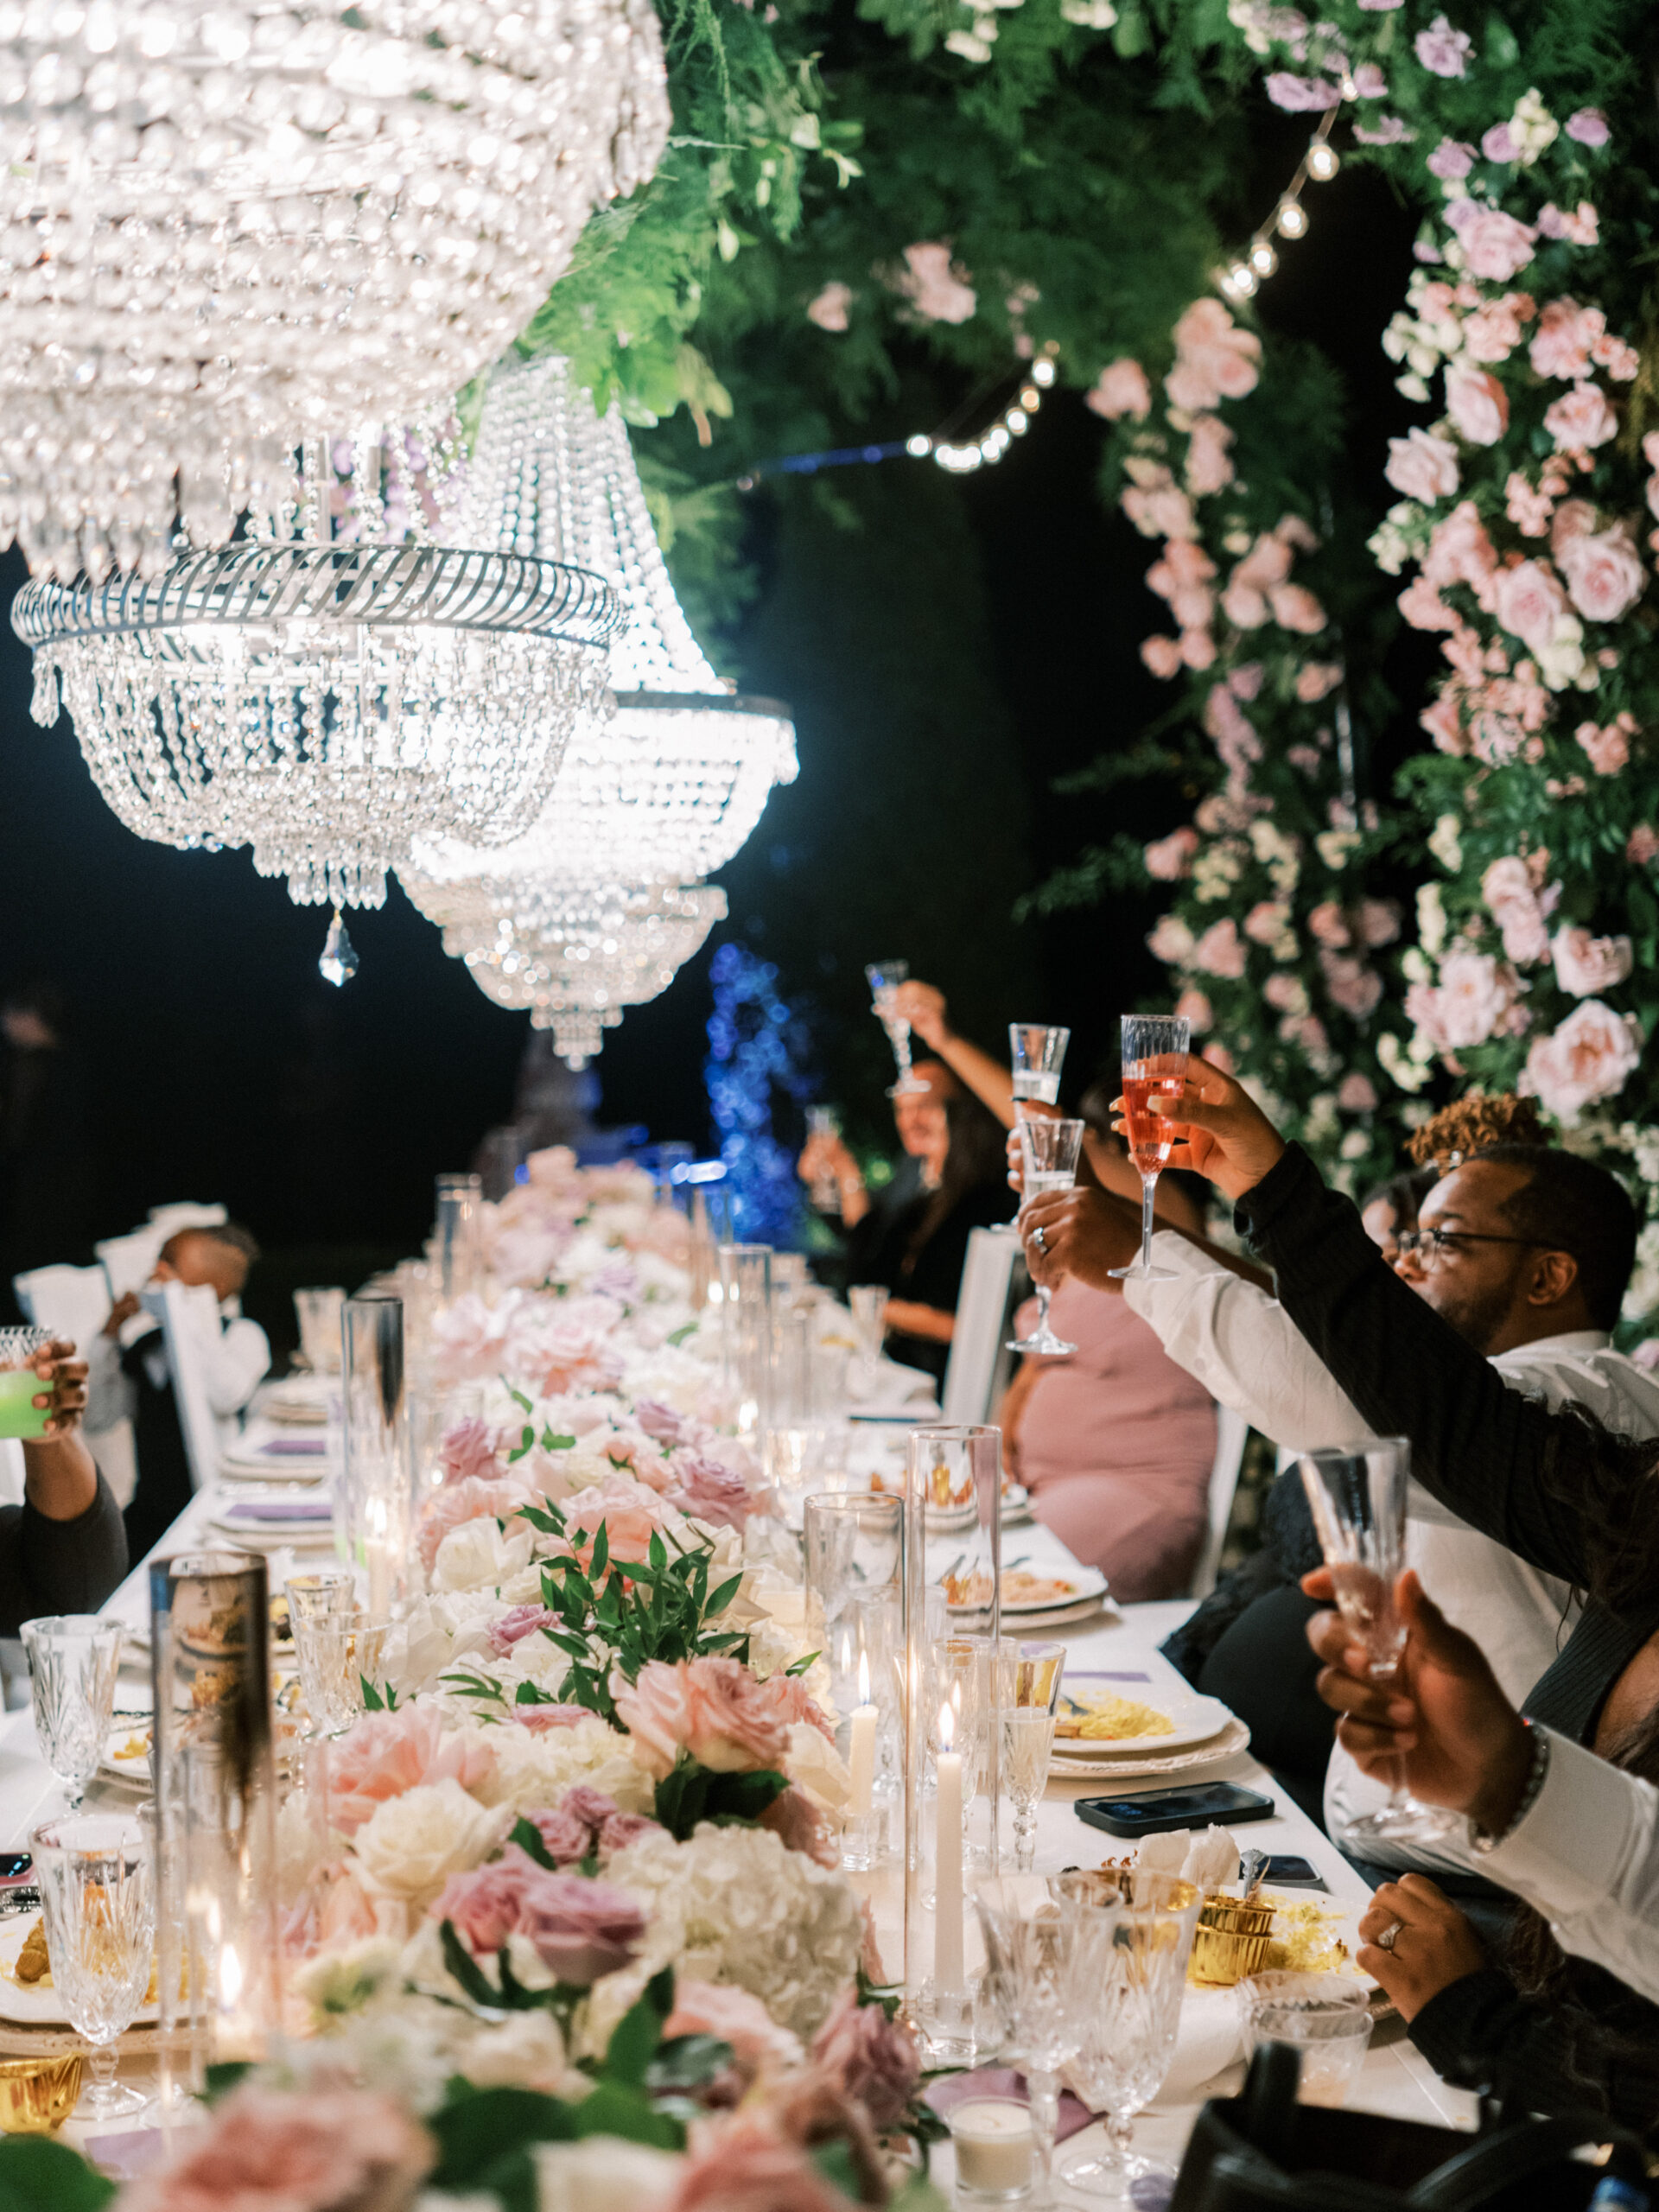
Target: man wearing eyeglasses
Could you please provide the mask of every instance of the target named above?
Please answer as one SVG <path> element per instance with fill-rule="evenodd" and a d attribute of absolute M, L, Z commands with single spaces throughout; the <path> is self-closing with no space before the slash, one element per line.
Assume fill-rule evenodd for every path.
<path fill-rule="evenodd" d="M 1584 1408 L 1605 1427 L 1635 1440 L 1659 1438 L 1659 1380 L 1611 1348 L 1611 1335 L 1635 1260 L 1637 1215 L 1620 1183 L 1605 1169 L 1554 1147 L 1503 1143 L 1455 1166 L 1423 1198 L 1417 1230 L 1395 1239 L 1395 1271 L 1521 1394 Z M 1108 1271 L 1133 1261 L 1140 1230 L 1134 1211 L 1108 1193 L 1080 1188 L 1032 1201 L 1019 1220 L 1031 1266 L 1122 1290 L 1175 1360 L 1273 1441 L 1294 1449 L 1342 1444 L 1368 1433 L 1367 1425 L 1272 1294 L 1268 1278 L 1217 1249 L 1166 1229 L 1154 1239 L 1154 1257 L 1174 1278 L 1114 1284 Z M 1408 1556 L 1455 1623 L 1477 1638 L 1508 1695 L 1518 1704 L 1554 1662 L 1573 1614 L 1569 1590 L 1468 1525 L 1414 1483 Z M 1262 1635 L 1269 1614 L 1284 1613 L 1282 1646 L 1293 1654 L 1306 1603 L 1293 1586 L 1262 1592 L 1212 1649 L 1202 1681 L 1214 1688 L 1233 1654 L 1248 1671 L 1270 1648 Z M 1325 1812 L 1333 1833 L 1370 1802 L 1369 1788 L 1338 1750 L 1325 1787 Z M 1312 1677 L 1268 1689 L 1269 1696 L 1312 1698 Z M 1438 1857 L 1418 1847 L 1412 1860 Z"/>

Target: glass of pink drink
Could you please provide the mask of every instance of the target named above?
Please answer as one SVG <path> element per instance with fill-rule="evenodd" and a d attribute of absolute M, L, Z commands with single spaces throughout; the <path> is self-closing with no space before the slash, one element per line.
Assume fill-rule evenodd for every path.
<path fill-rule="evenodd" d="M 1128 1145 L 1142 1185 L 1142 1244 L 1138 1264 L 1109 1271 L 1116 1278 L 1169 1279 L 1170 1271 L 1154 1266 L 1152 1257 L 1156 1184 L 1179 1132 L 1179 1122 L 1153 1110 L 1153 1100 L 1179 1101 L 1185 1090 L 1191 1034 L 1191 1021 L 1182 1016 L 1122 1016 L 1122 1089 Z"/>

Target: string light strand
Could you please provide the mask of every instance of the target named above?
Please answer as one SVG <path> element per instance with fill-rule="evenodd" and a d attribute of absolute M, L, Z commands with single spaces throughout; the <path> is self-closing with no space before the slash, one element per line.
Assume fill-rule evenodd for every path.
<path fill-rule="evenodd" d="M 1329 142 L 1340 108 L 1334 105 L 1326 110 L 1288 186 L 1280 195 L 1271 213 L 1255 232 L 1241 252 L 1215 275 L 1217 287 L 1230 301 L 1239 302 L 1253 297 L 1262 283 L 1276 271 L 1279 257 L 1274 234 L 1287 240 L 1299 240 L 1308 233 L 1309 218 L 1301 196 L 1309 182 L 1328 182 L 1337 175 L 1340 165 L 1339 156 Z M 1357 89 L 1350 78 L 1344 79 L 1343 98 L 1357 97 Z"/>

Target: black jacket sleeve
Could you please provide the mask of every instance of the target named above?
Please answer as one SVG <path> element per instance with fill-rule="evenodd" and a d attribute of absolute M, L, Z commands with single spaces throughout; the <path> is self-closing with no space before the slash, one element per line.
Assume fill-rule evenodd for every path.
<path fill-rule="evenodd" d="M 1596 2112 L 1648 2136 L 1659 2124 L 1659 2012 L 1608 1980 L 1618 2012 L 1627 2017 L 1637 2007 L 1648 2019 L 1601 2018 L 1567 1999 L 1524 1998 L 1503 1972 L 1489 1967 L 1446 1986 L 1421 2008 L 1409 2027 L 1410 2039 L 1441 2076 L 1463 2087 L 1493 2089 L 1540 2115 Z"/>
<path fill-rule="evenodd" d="M 1406 1435 L 1412 1446 L 1412 1472 L 1441 1503 L 1538 1568 L 1581 1586 L 1590 1581 L 1586 1511 L 1571 1500 L 1607 1497 L 1608 1455 L 1592 1425 L 1573 1414 L 1555 1413 L 1506 1386 L 1491 1365 L 1399 1278 L 1371 1243 L 1351 1200 L 1328 1189 L 1302 1147 L 1294 1144 L 1236 1207 L 1237 1224 L 1275 1274 L 1280 1302 L 1376 1435 Z"/>
<path fill-rule="evenodd" d="M 101 1474 L 94 1500 L 83 1514 L 72 1521 L 53 1520 L 28 1503 L 0 1509 L 0 1636 L 14 1637 L 22 1621 L 43 1615 L 95 1612 L 124 1580 L 128 1567 L 127 1543 L 122 1513 Z"/>

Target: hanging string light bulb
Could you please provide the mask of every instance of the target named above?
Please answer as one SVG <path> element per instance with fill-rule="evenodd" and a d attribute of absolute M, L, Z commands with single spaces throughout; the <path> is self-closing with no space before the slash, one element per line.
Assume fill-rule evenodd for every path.
<path fill-rule="evenodd" d="M 173 559 L 175 524 L 198 547 L 226 543 L 243 510 L 272 518 L 291 492 L 291 453 L 302 436 L 345 424 L 408 421 L 454 392 L 510 344 L 564 267 L 588 213 L 652 175 L 670 123 L 660 35 L 651 0 L 91 0 L 85 5 L 13 4 L 0 10 L 0 546 L 18 538 L 35 570 L 100 579 L 111 565 L 156 575 Z"/>
<path fill-rule="evenodd" d="M 1337 175 L 1340 164 L 1336 149 L 1328 143 L 1340 109 L 1336 105 L 1325 111 L 1303 158 L 1268 219 L 1258 228 L 1244 248 L 1215 275 L 1218 289 L 1235 302 L 1249 298 L 1280 264 L 1272 234 L 1298 241 L 1307 234 L 1309 219 L 1301 195 L 1309 181 L 1327 182 Z M 1358 93 L 1351 78 L 1344 77 L 1340 89 L 1343 99 L 1353 99 Z"/>

